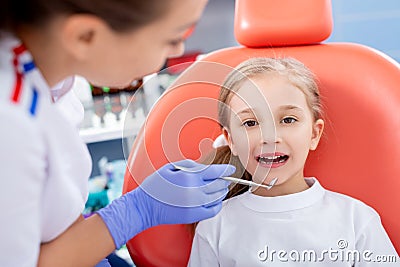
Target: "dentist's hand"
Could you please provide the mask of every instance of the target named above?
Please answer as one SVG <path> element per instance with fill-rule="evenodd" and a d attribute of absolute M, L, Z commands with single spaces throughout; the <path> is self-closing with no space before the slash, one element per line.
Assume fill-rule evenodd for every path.
<path fill-rule="evenodd" d="M 228 187 L 230 183 L 217 177 L 228 176 L 234 173 L 235 169 L 232 165 L 222 164 L 207 165 L 199 164 L 190 160 L 185 160 L 180 162 L 170 163 L 165 165 L 144 180 L 142 184 L 137 188 L 118 199 L 114 200 L 111 204 L 97 212 L 100 215 L 107 226 L 115 242 L 116 248 L 118 248 L 124 244 L 135 235 L 150 227 L 162 224 L 184 224 L 191 223 L 206 219 L 215 216 L 221 209 L 222 205 L 222 201 L 228 192 Z M 184 170 L 177 169 L 177 166 L 183 166 Z"/>

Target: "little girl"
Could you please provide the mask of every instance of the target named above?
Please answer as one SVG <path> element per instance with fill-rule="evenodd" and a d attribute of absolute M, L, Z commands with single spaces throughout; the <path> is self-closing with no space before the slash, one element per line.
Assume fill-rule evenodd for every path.
<path fill-rule="evenodd" d="M 247 189 L 247 186 L 235 185 L 229 193 L 221 211 L 216 217 L 201 222 L 197 225 L 189 262 L 190 266 L 329 266 L 396 266 L 400 260 L 381 223 L 380 217 L 376 211 L 362 202 L 351 197 L 327 190 L 313 177 L 304 177 L 304 167 L 309 151 L 316 149 L 324 129 L 319 92 L 313 73 L 299 61 L 291 58 L 276 59 L 268 58 L 253 58 L 242 63 L 228 76 L 221 89 L 219 100 L 219 120 L 228 145 L 217 149 L 213 163 L 231 163 L 237 165 L 236 177 L 268 185 L 274 178 L 278 178 L 277 182 L 270 190 L 260 187 Z"/>

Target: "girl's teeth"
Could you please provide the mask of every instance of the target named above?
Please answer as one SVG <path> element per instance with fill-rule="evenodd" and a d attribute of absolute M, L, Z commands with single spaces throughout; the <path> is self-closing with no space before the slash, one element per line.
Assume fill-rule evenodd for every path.
<path fill-rule="evenodd" d="M 285 161 L 287 158 L 288 157 L 284 155 L 282 156 L 273 156 L 263 157 L 259 157 L 258 161 L 268 163 L 276 162 L 280 163 Z"/>

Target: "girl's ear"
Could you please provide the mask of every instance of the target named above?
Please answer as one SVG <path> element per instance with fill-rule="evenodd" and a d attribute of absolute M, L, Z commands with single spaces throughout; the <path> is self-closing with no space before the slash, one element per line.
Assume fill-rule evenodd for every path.
<path fill-rule="evenodd" d="M 316 149 L 318 145 L 323 132 L 324 126 L 324 121 L 321 119 L 319 119 L 314 122 L 313 127 L 312 137 L 310 145 L 310 150 L 314 150 Z"/>
<path fill-rule="evenodd" d="M 227 141 L 227 142 L 232 154 L 235 156 L 237 156 L 238 155 L 234 144 L 233 143 L 232 139 L 227 129 L 225 127 L 222 129 L 223 133 L 224 136 Z"/>

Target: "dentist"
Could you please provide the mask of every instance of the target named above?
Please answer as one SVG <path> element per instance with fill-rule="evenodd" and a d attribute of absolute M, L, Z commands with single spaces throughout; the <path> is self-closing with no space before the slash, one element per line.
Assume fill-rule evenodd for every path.
<path fill-rule="evenodd" d="M 91 168 L 91 159 L 86 147 L 80 138 L 76 124 L 57 107 L 56 102 L 74 98 L 70 87 L 55 96 L 53 88 L 73 75 L 80 75 L 97 86 L 125 87 L 133 81 L 161 68 L 166 58 L 183 54 L 185 33 L 199 20 L 207 0 L 145 0 L 51 0 L 39 0 L 23 1 L 5 0 L 0 3 L 0 121 L 1 125 L 0 138 L 1 185 L 0 202 L 3 206 L 0 216 L 0 266 L 94 266 L 114 250 L 145 229 L 160 224 L 192 223 L 216 215 L 221 208 L 221 202 L 227 192 L 228 182 L 216 178 L 231 175 L 235 169 L 229 165 L 210 165 L 194 173 L 176 170 L 172 164 L 167 164 L 148 177 L 143 183 L 147 191 L 140 187 L 126 194 L 86 220 L 80 216 L 88 195 L 87 184 Z M 151 189 L 160 192 L 159 184 L 165 181 L 176 186 L 163 192 L 165 198 L 178 197 L 182 205 L 176 206 L 163 203 L 163 194 L 152 198 Z M 178 163 L 197 170 L 199 165 L 191 160 Z M 201 204 L 189 206 L 193 202 Z"/>

